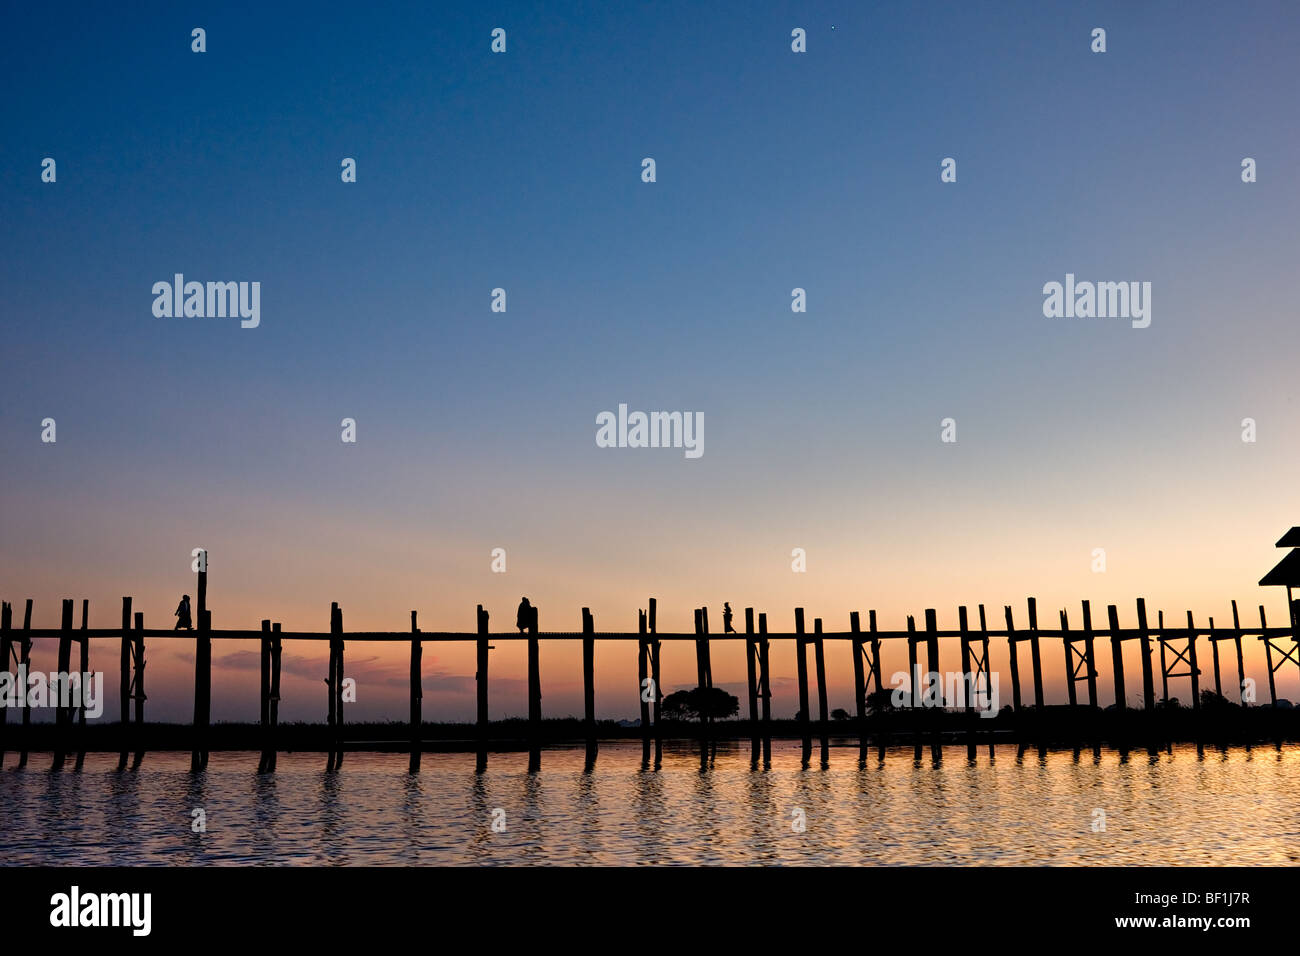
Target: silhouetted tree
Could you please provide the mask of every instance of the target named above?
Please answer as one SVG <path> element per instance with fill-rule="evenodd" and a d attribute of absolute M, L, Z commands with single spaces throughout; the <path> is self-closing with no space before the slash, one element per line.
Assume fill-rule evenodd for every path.
<path fill-rule="evenodd" d="M 680 690 L 666 696 L 661 704 L 663 717 L 670 720 L 698 720 L 708 717 L 714 719 L 724 719 L 738 714 L 739 704 L 737 697 L 720 688 L 705 688 L 697 687 L 690 690 Z"/>
<path fill-rule="evenodd" d="M 1201 691 L 1200 699 L 1202 708 L 1215 711 L 1233 709 L 1237 709 L 1238 705 L 1215 692 L 1207 689 Z"/>
<path fill-rule="evenodd" d="M 867 696 L 867 709 L 870 714 L 877 714 L 889 711 L 893 709 L 893 690 L 887 688 L 873 692 Z"/>
<path fill-rule="evenodd" d="M 850 715 L 848 711 L 842 708 L 836 708 L 831 711 L 831 716 L 833 720 L 841 721 L 850 719 Z"/>

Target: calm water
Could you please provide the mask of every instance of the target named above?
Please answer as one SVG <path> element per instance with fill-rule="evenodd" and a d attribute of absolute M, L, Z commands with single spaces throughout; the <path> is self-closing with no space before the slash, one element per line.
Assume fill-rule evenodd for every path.
<path fill-rule="evenodd" d="M 913 762 L 911 749 L 896 749 L 859 771 L 854 747 L 832 749 L 830 770 L 800 771 L 797 744 L 774 742 L 772 771 L 750 772 L 747 745 L 719 750 L 714 770 L 701 774 L 695 750 L 667 747 L 662 772 L 641 773 L 639 743 L 604 743 L 595 774 L 582 773 L 582 749 L 545 751 L 541 774 L 527 775 L 525 754 L 492 755 L 487 775 L 473 774 L 473 755 L 426 754 L 420 775 L 408 776 L 406 755 L 348 753 L 342 773 L 325 775 L 323 754 L 281 754 L 277 774 L 258 778 L 256 753 L 212 753 L 207 774 L 190 776 L 188 754 L 148 754 L 140 772 L 117 774 L 115 755 L 88 755 L 83 773 L 48 774 L 49 755 L 33 753 L 28 770 L 0 772 L 0 851 L 5 864 L 751 864 L 1297 864 L 1300 858 L 1300 746 L 1213 751 L 1182 747 L 1158 756 L 1053 752 L 1044 759 L 1001 746 L 991 767 L 983 750 L 977 766 L 967 765 L 964 748 L 947 748 L 942 766 Z M 195 807 L 206 811 L 206 833 L 191 831 Z M 504 832 L 492 832 L 493 812 L 504 810 Z M 803 811 L 806 831 L 795 832 L 796 809 Z M 1092 828 L 1102 810 L 1105 832 Z"/>

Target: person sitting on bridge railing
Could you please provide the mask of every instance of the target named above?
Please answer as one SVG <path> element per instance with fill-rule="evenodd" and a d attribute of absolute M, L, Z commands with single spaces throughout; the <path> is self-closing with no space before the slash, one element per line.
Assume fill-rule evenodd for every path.
<path fill-rule="evenodd" d="M 520 632 L 524 632 L 532 625 L 533 619 L 533 610 L 528 599 L 523 597 L 518 608 L 517 617 L 517 626 Z"/>

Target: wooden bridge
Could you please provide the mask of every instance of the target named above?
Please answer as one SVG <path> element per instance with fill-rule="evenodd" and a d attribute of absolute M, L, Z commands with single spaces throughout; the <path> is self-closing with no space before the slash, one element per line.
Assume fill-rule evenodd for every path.
<path fill-rule="evenodd" d="M 873 693 L 888 692 L 881 677 L 881 641 L 907 641 L 910 674 L 917 675 L 922 651 L 928 673 L 939 674 L 939 641 L 960 640 L 964 696 L 965 735 L 969 757 L 975 757 L 979 730 L 973 697 L 990 691 L 989 640 L 1007 641 L 1014 713 L 1026 712 L 1022 668 L 1028 663 L 1033 707 L 1040 714 L 1044 706 L 1042 640 L 1059 640 L 1070 709 L 1098 710 L 1096 641 L 1109 640 L 1117 711 L 1128 709 L 1122 644 L 1138 642 L 1144 711 L 1156 709 L 1154 647 L 1158 645 L 1162 699 L 1168 701 L 1170 679 L 1189 678 L 1193 711 L 1200 707 L 1199 638 L 1207 638 L 1212 652 L 1215 692 L 1223 696 L 1220 644 L 1227 640 L 1235 653 L 1237 697 L 1246 705 L 1242 639 L 1255 636 L 1265 647 L 1271 704 L 1277 705 L 1275 672 L 1288 661 L 1300 665 L 1294 616 L 1288 627 L 1269 627 L 1261 604 L 1258 626 L 1243 625 L 1232 601 L 1232 627 L 1200 626 L 1188 610 L 1185 626 L 1166 626 L 1162 612 L 1152 627 L 1143 598 L 1136 599 L 1136 627 L 1121 628 L 1116 605 L 1108 605 L 1105 625 L 1093 621 L 1089 601 L 1082 601 L 1079 627 L 1071 628 L 1065 609 L 1059 612 L 1059 628 L 1040 627 L 1035 599 L 1028 598 L 1025 627 L 1016 627 L 1011 606 L 1004 607 L 1004 628 L 989 628 L 983 604 L 973 624 L 964 605 L 958 609 L 958 630 L 938 629 L 935 609 L 926 609 L 921 630 L 909 615 L 906 630 L 879 630 L 874 609 L 863 631 L 858 611 L 850 614 L 848 631 L 826 632 L 819 617 L 808 632 L 803 608 L 795 608 L 793 633 L 768 633 L 767 615 L 745 608 L 745 633 L 710 634 L 707 609 L 696 609 L 694 633 L 658 633 L 655 598 L 639 614 L 638 633 L 596 633 L 591 612 L 583 607 L 581 632 L 539 632 L 536 607 L 524 633 L 488 633 L 489 613 L 478 605 L 476 633 L 420 632 L 412 610 L 410 632 L 358 632 L 345 635 L 348 642 L 405 642 L 410 648 L 410 771 L 419 770 L 422 750 L 422 647 L 425 642 L 474 642 L 477 650 L 476 769 L 487 769 L 489 652 L 494 641 L 527 641 L 529 771 L 541 768 L 540 640 L 582 640 L 586 765 L 593 768 L 598 752 L 594 706 L 594 663 L 596 641 L 637 641 L 643 767 L 659 769 L 662 759 L 660 656 L 664 643 L 694 641 L 699 687 L 713 687 L 710 646 L 717 641 L 744 640 L 747 660 L 748 713 L 753 765 L 770 766 L 772 730 L 769 651 L 772 640 L 795 642 L 803 767 L 810 763 L 814 724 L 811 718 L 808 648 L 812 648 L 816 679 L 821 765 L 829 765 L 829 731 L 825 642 L 847 642 L 853 665 L 859 756 L 864 761 L 869 751 L 868 700 Z M 60 629 L 31 628 L 32 600 L 27 600 L 21 629 L 14 628 L 11 604 L 0 606 L 0 662 L 26 673 L 34 639 L 58 640 L 58 673 L 70 673 L 73 644 L 79 648 L 79 672 L 89 672 L 89 639 L 120 638 L 121 743 L 118 770 L 139 768 L 144 755 L 145 640 L 179 640 L 195 643 L 192 771 L 207 767 L 211 702 L 211 648 L 213 639 L 260 641 L 261 772 L 275 771 L 282 649 L 284 641 L 328 641 L 327 722 L 329 737 L 327 771 L 343 766 L 345 640 L 342 609 L 331 605 L 329 632 L 284 632 L 279 623 L 263 620 L 260 631 L 213 630 L 207 602 L 207 571 L 198 571 L 198 631 L 145 630 L 142 612 L 132 613 L 132 598 L 123 597 L 120 629 L 88 628 L 88 601 L 82 601 L 80 629 L 73 629 L 74 601 L 64 599 Z M 85 707 L 62 703 L 56 710 L 53 770 L 60 770 L 72 754 L 79 770 L 84 760 Z M 916 680 L 904 700 L 916 714 L 915 747 L 919 758 L 926 707 Z M 26 766 L 30 707 L 24 704 L 18 767 Z M 710 729 L 707 717 L 701 724 L 701 762 L 707 766 Z M 0 707 L 0 767 L 4 761 L 8 708 Z M 938 759 L 939 731 L 930 721 L 931 748 Z M 882 758 L 888 734 L 880 730 L 873 735 Z M 945 701 L 927 710 L 937 719 Z"/>

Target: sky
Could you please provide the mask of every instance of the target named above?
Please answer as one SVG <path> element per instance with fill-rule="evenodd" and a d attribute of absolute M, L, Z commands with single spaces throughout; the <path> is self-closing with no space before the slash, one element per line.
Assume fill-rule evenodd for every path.
<path fill-rule="evenodd" d="M 1247 621 L 1285 622 L 1284 595 L 1256 582 L 1282 555 L 1273 542 L 1299 519 L 1295 426 L 1297 77 L 1300 13 L 1293 3 L 967 3 L 502 4 L 13 6 L 0 37 L 0 286 L 0 598 L 35 601 L 34 625 L 57 627 L 60 598 L 89 599 L 92 626 L 114 626 L 128 593 L 150 627 L 169 627 L 179 594 L 194 593 L 191 550 L 208 549 L 213 627 L 327 630 L 330 601 L 343 606 L 345 630 L 407 630 L 413 608 L 425 630 L 473 631 L 478 603 L 507 631 L 522 594 L 538 606 L 541 630 L 576 631 L 588 606 L 599 630 L 630 631 L 652 595 L 662 630 L 690 631 L 694 607 L 766 610 L 771 630 L 791 630 L 796 605 L 834 631 L 873 607 L 887 629 L 931 607 L 953 628 L 958 607 L 1038 604 L 1044 627 L 1089 598 L 1097 620 L 1112 602 L 1130 627 L 1139 595 L 1151 611 L 1227 622 L 1236 598 Z M 596 446 L 596 415 L 619 407 L 703 414 L 705 452 Z M 152 286 L 179 272 L 189 280 L 260 282 L 260 320 L 154 316 Z M 1082 280 L 1151 282 L 1151 320 L 1045 317 L 1043 285 Z M 406 650 L 348 647 L 359 696 L 350 719 L 405 718 Z M 474 708 L 473 646 L 425 650 L 425 716 L 469 720 Z M 184 641 L 150 644 L 149 719 L 189 719 L 193 654 Z M 255 644 L 216 644 L 213 719 L 256 718 Z M 286 657 L 284 719 L 324 718 L 325 646 Z M 636 648 L 599 646 L 597 714 L 636 716 Z M 581 713 L 580 650 L 543 643 L 544 714 Z M 492 716 L 526 714 L 524 647 L 503 641 L 492 657 Z M 852 706 L 850 654 L 828 650 L 832 706 Z M 736 643 L 714 651 L 715 684 L 744 688 L 744 657 Z M 776 715 L 794 713 L 793 649 L 776 651 Z M 686 645 L 665 661 L 664 692 L 694 684 L 694 657 Z M 1065 701 L 1059 643 L 1047 643 L 1048 701 Z M 91 654 L 115 686 L 116 649 L 105 640 Z M 1247 640 L 1247 670 L 1266 687 L 1262 647 Z M 1279 693 L 1300 700 L 1296 667 L 1279 669 Z M 40 643 L 33 665 L 52 669 L 54 641 Z M 356 159 L 356 183 L 340 180 L 343 158 Z M 1257 161 L 1257 182 L 1242 182 L 1243 158 Z M 492 289 L 506 289 L 507 311 L 492 312 Z M 356 443 L 341 441 L 343 418 L 356 420 Z M 206 30 L 206 52 L 191 52 L 193 28 Z M 941 182 L 943 159 L 956 159 L 956 182 Z M 805 289 L 807 312 L 792 312 L 792 289 Z M 506 549 L 506 573 L 492 571 L 492 549 Z M 506 52 L 491 52 L 493 29 L 506 30 Z M 56 160 L 56 182 L 42 182 L 43 158 Z"/>

